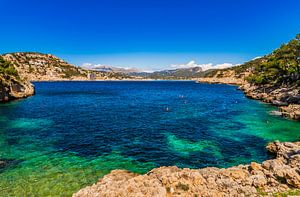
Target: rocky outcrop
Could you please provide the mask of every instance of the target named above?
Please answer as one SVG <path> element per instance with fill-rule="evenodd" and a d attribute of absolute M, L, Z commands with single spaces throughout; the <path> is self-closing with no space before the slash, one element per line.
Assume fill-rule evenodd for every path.
<path fill-rule="evenodd" d="M 15 99 L 27 97 L 34 94 L 34 86 L 29 82 L 20 77 L 20 76 L 12 64 L 8 61 L 5 61 L 0 55 L 0 102 L 4 102 Z"/>
<path fill-rule="evenodd" d="M 297 86 L 280 86 L 280 87 L 264 85 L 265 86 L 260 86 L 252 85 L 247 83 L 239 87 L 245 92 L 246 96 L 253 99 L 261 100 L 263 101 L 279 107 L 279 110 L 281 114 L 282 115 L 292 119 L 299 120 L 300 120 L 300 88 Z"/>
<path fill-rule="evenodd" d="M 283 114 L 281 115 L 288 117 L 292 119 L 299 120 L 300 120 L 300 105 L 298 104 L 290 104 L 287 106 L 283 106 L 279 108 L 281 113 Z"/>
<path fill-rule="evenodd" d="M 300 142 L 290 143 L 285 143 L 275 142 L 270 144 L 266 147 L 275 157 L 275 159 L 265 161 L 261 164 L 253 162 L 248 165 L 241 165 L 229 168 L 222 169 L 211 167 L 200 169 L 189 169 L 187 168 L 181 169 L 177 167 L 162 167 L 154 169 L 144 175 L 140 175 L 123 170 L 114 170 L 109 174 L 100 179 L 98 183 L 82 189 L 73 195 L 73 197 L 88 197 L 111 196 L 259 196 L 264 194 L 271 195 L 277 193 L 285 192 L 291 190 L 300 189 Z"/>
<path fill-rule="evenodd" d="M 255 58 L 249 61 L 237 66 L 225 69 L 217 70 L 211 70 L 206 73 L 203 78 L 197 79 L 201 82 L 234 84 L 239 85 L 242 90 L 244 91 L 247 97 L 264 101 L 279 107 L 280 112 L 277 113 L 293 119 L 300 120 L 299 116 L 300 112 L 299 110 L 300 106 L 300 62 L 299 58 L 300 46 L 300 33 L 288 43 L 282 45 L 269 54 L 262 57 Z"/>
<path fill-rule="evenodd" d="M 239 87 L 245 94 L 249 98 L 259 100 L 269 103 L 275 106 L 279 107 L 280 114 L 291 119 L 300 120 L 300 86 L 290 86 L 284 85 L 280 86 L 264 85 L 257 85 L 248 83 L 245 79 L 246 76 L 249 76 L 250 72 L 244 73 L 238 77 L 232 69 L 227 71 L 219 71 L 215 76 L 197 79 L 198 82 L 205 83 L 214 83 L 231 84 L 238 85 Z"/>
<path fill-rule="evenodd" d="M 24 81 L 17 80 L 13 78 L 6 76 L 7 77 L 0 76 L 0 102 L 4 102 L 9 101 L 14 99 L 23 98 L 30 96 L 34 94 L 34 87 L 31 83 Z"/>

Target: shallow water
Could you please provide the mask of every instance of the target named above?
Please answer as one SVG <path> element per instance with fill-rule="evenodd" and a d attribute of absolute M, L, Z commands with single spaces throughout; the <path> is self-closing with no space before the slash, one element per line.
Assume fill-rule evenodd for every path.
<path fill-rule="evenodd" d="M 242 163 L 247 163 L 254 161 L 260 162 L 271 157 L 265 151 L 265 144 L 274 140 L 291 141 L 300 140 L 300 123 L 269 114 L 275 108 L 263 103 L 245 98 L 242 92 L 237 90 L 235 86 L 215 84 L 198 84 L 193 82 L 163 81 L 153 82 L 65 82 L 35 83 L 37 94 L 30 98 L 0 105 L 0 159 L 8 159 L 9 165 L 4 168 L 0 169 L 0 196 L 24 196 L 28 195 L 45 196 L 68 196 L 85 186 L 93 183 L 113 169 L 127 169 L 139 173 L 143 173 L 155 167 L 169 165 L 175 165 L 182 167 L 198 168 L 208 166 L 226 167 Z"/>

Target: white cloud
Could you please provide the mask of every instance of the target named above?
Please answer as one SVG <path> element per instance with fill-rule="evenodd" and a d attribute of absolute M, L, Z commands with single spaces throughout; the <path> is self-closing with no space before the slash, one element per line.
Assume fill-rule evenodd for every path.
<path fill-rule="evenodd" d="M 112 70 L 117 72 L 118 71 L 125 71 L 138 72 L 139 70 L 133 67 L 123 66 L 125 67 L 113 66 L 101 64 L 84 63 L 83 63 L 80 67 L 87 69 L 96 70 L 108 70 L 106 69 Z"/>
<path fill-rule="evenodd" d="M 110 67 L 110 66 L 99 64 L 85 63 L 84 63 L 80 66 L 87 69 L 92 69 L 102 67 Z"/>
<path fill-rule="evenodd" d="M 89 67 L 93 66 L 93 64 L 89 63 L 83 63 L 80 67 L 88 68 Z"/>
<path fill-rule="evenodd" d="M 195 60 L 194 62 L 193 60 L 185 64 L 174 64 L 170 65 L 171 69 L 179 69 L 197 67 L 201 67 L 203 71 L 211 69 L 222 69 L 231 67 L 239 65 L 239 64 L 224 63 L 220 64 L 206 63 L 208 64 L 197 64 Z M 151 66 L 147 68 L 141 69 L 137 69 L 133 67 L 127 66 L 121 66 L 123 67 L 117 66 L 113 66 L 101 64 L 84 63 L 80 66 L 83 68 L 88 69 L 102 69 L 106 68 L 119 69 L 131 70 L 147 72 L 154 72 L 151 68 Z"/>
<path fill-rule="evenodd" d="M 251 60 L 255 60 L 261 58 L 263 56 L 258 56 L 254 58 Z"/>
<path fill-rule="evenodd" d="M 177 68 L 175 69 L 180 68 L 184 68 L 199 67 L 205 66 L 209 66 L 213 65 L 211 63 L 207 64 L 198 64 L 194 61 L 193 60 L 191 61 L 186 64 L 173 64 L 172 63 L 171 68 Z"/>
<path fill-rule="evenodd" d="M 188 68 L 197 67 L 201 67 L 203 71 L 211 69 L 222 69 L 231 67 L 239 65 L 237 64 L 225 63 L 219 64 L 208 63 L 206 64 L 198 64 L 194 61 L 193 60 L 191 61 L 186 64 L 173 64 L 172 63 L 171 68 L 175 69 L 182 68 Z"/>

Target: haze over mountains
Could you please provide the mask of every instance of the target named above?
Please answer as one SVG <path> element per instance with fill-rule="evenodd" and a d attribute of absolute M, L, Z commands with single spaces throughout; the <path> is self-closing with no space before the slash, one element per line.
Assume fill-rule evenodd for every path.
<path fill-rule="evenodd" d="M 190 61 L 185 64 L 175 64 L 169 65 L 170 69 L 159 70 L 155 71 L 145 71 L 141 69 L 130 67 L 126 68 L 106 65 L 98 64 L 85 63 L 79 67 L 86 69 L 102 72 L 109 72 L 120 73 L 128 75 L 134 77 L 138 77 L 156 79 L 184 79 L 201 77 L 212 70 L 229 68 L 238 65 L 230 64 L 232 63 L 214 64 L 210 63 L 206 64 L 198 64 L 194 61 Z"/>

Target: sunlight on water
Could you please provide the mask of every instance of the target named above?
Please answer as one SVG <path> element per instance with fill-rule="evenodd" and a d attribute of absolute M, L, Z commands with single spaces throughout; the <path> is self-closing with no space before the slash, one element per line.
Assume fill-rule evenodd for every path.
<path fill-rule="evenodd" d="M 0 170 L 0 196 L 69 196 L 86 185 L 90 185 L 109 172 L 114 169 L 125 169 L 140 173 L 144 173 L 156 167 L 175 165 L 182 167 L 198 168 L 207 166 L 226 167 L 254 161 L 260 162 L 271 157 L 266 153 L 265 145 L 272 140 L 291 141 L 300 140 L 300 123 L 268 114 L 276 108 L 247 98 L 233 86 L 219 85 L 197 84 L 193 82 L 70 82 L 36 83 L 37 94 L 27 99 L 0 105 L 0 159 L 7 163 Z"/>
<path fill-rule="evenodd" d="M 167 138 L 169 146 L 170 146 L 171 150 L 175 151 L 184 156 L 188 157 L 190 153 L 196 152 L 200 152 L 204 150 L 205 149 L 209 149 L 209 151 L 212 151 L 215 157 L 221 158 L 222 156 L 219 149 L 218 148 L 212 141 L 204 140 L 199 141 L 195 142 L 183 139 L 180 139 L 178 138 L 174 135 L 169 135 Z"/>
<path fill-rule="evenodd" d="M 50 126 L 52 124 L 50 120 L 42 119 L 34 119 L 24 118 L 20 118 L 20 119 L 9 121 L 9 127 L 13 129 L 36 129 L 41 128 L 39 129 L 46 127 L 46 126 Z"/>

